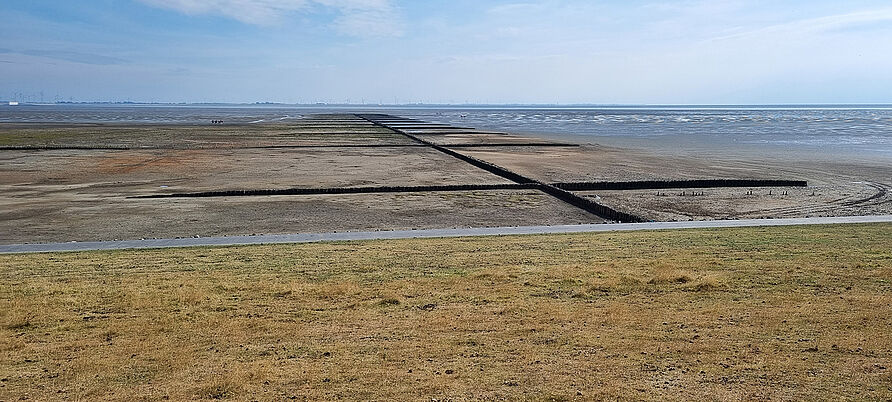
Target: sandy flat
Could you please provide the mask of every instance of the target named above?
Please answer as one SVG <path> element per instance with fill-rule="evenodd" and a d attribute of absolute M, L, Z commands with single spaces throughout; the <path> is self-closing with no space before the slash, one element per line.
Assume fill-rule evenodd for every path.
<path fill-rule="evenodd" d="M 3 243 L 298 232 L 588 223 L 603 222 L 600 218 L 536 191 L 498 191 L 320 196 L 299 196 L 145 200 L 127 197 L 141 195 L 230 190 L 396 186 L 506 184 L 508 180 L 416 142 L 403 135 L 350 115 L 329 115 L 276 124 L 190 125 L 90 125 L 2 124 L 0 130 L 0 180 L 0 239 Z M 543 182 L 570 182 L 701 179 L 766 179 L 807 180 L 808 188 L 732 188 L 675 190 L 587 191 L 578 193 L 612 208 L 658 221 L 882 214 L 892 214 L 892 159 L 879 156 L 792 151 L 779 148 L 737 147 L 707 141 L 676 143 L 666 140 L 598 143 L 572 147 L 523 147 L 510 144 L 568 140 L 472 130 L 460 133 L 418 134 L 418 138 L 444 145 L 500 144 L 492 147 L 454 148 L 458 151 Z M 111 146 L 133 147 L 129 149 L 78 149 Z M 48 150 L 18 149 L 14 147 L 56 147 Z M 286 148 L 324 145 L 328 148 Z"/>
<path fill-rule="evenodd" d="M 383 230 L 470 227 L 599 223 L 603 220 L 537 191 L 519 190 L 493 191 L 295 196 L 238 197 L 134 200 L 125 198 L 79 197 L 56 197 L 39 204 L 24 201 L 16 203 L 5 199 L 0 214 L 0 242 L 7 244 L 30 242 L 49 242 L 181 237 L 341 231 L 378 229 Z"/>
<path fill-rule="evenodd" d="M 566 182 L 713 179 L 767 179 L 804 180 L 808 182 L 808 188 L 783 188 L 689 189 L 683 197 L 682 190 L 593 191 L 582 193 L 603 204 L 653 220 L 721 219 L 767 217 L 839 216 L 892 213 L 892 161 L 875 158 L 834 158 L 830 155 L 792 153 L 781 155 L 740 154 L 718 148 L 698 155 L 600 146 L 584 146 L 576 148 L 530 148 L 468 149 L 463 152 L 537 179 L 549 182 Z M 706 193 L 701 197 L 690 197 L 691 191 Z"/>
<path fill-rule="evenodd" d="M 509 183 L 509 181 L 429 148 L 417 147 L 398 148 L 300 149 L 219 149 L 184 150 L 135 150 L 119 151 L 97 150 L 5 151 L 0 154 L 0 183 L 6 195 L 19 192 L 38 196 L 68 189 L 107 195 L 145 195 L 157 193 L 206 191 L 214 190 L 304 188 L 396 185 L 400 186 Z"/>

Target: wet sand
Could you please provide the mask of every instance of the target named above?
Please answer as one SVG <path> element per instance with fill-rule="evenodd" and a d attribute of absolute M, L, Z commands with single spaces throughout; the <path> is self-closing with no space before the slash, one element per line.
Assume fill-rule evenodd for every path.
<path fill-rule="evenodd" d="M 145 200 L 129 196 L 223 190 L 389 186 L 505 184 L 509 180 L 418 143 L 400 134 L 351 115 L 329 115 L 278 124 L 248 125 L 74 125 L 0 124 L 0 243 L 99 240 L 311 232 L 603 223 L 605 220 L 536 190 L 506 190 L 303 196 L 234 197 Z M 512 146 L 521 143 L 581 141 L 581 137 L 525 135 L 431 127 L 411 130 L 418 137 L 546 183 L 686 179 L 767 179 L 808 180 L 808 188 L 724 188 L 676 190 L 586 191 L 576 193 L 614 209 L 657 221 L 892 214 L 892 159 L 880 154 L 858 154 L 745 144 L 738 146 L 689 138 L 682 141 L 668 137 L 652 140 L 586 137 L 600 143 L 577 146 Z M 281 148 L 291 146 L 331 146 L 320 148 Z M 126 149 L 84 149 L 121 147 Z"/>
<path fill-rule="evenodd" d="M 834 216 L 885 214 L 892 212 L 892 162 L 878 157 L 854 159 L 791 152 L 778 156 L 759 154 L 740 155 L 738 151 L 725 152 L 720 147 L 694 155 L 685 155 L 686 150 L 673 153 L 666 150 L 633 149 L 586 145 L 578 148 L 540 150 L 520 149 L 468 149 L 466 153 L 538 179 L 552 182 L 711 179 L 770 179 L 807 180 L 808 188 L 733 188 L 670 190 L 593 191 L 581 193 L 613 208 L 639 215 L 648 220 L 670 220 Z"/>
<path fill-rule="evenodd" d="M 478 185 L 512 183 L 506 179 L 419 144 L 402 135 L 354 117 L 318 116 L 295 123 L 282 124 L 218 126 L 100 125 L 0 125 L 0 157 L 0 244 L 46 242 L 312 232 L 602 223 L 602 219 L 536 190 L 501 190 L 298 196 L 222 197 L 194 199 L 136 199 L 132 196 L 229 190 L 395 186 Z M 314 148 L 279 148 L 298 145 L 322 146 Z"/>
<path fill-rule="evenodd" d="M 892 156 L 882 151 L 862 151 L 844 147 L 739 143 L 713 137 L 669 135 L 646 138 L 549 135 L 547 139 L 576 142 L 595 148 L 590 152 L 579 150 L 584 156 L 574 155 L 572 150 L 552 154 L 529 157 L 515 153 L 508 155 L 486 155 L 509 164 L 529 164 L 539 174 L 561 180 L 616 180 L 621 177 L 630 180 L 646 180 L 664 178 L 751 178 L 807 180 L 808 188 L 726 188 L 671 190 L 595 191 L 582 193 L 606 205 L 636 214 L 650 220 L 663 221 L 711 219 L 777 218 L 832 216 L 878 215 L 892 213 Z"/>

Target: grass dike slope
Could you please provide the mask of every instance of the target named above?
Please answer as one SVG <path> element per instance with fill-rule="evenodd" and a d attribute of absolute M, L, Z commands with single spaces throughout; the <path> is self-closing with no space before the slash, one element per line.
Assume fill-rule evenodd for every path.
<path fill-rule="evenodd" d="M 47 400 L 220 399 L 243 400 L 322 399 L 509 399 L 582 400 L 604 398 L 669 400 L 716 399 L 823 399 L 831 395 L 855 399 L 892 398 L 892 314 L 892 233 L 891 224 L 838 225 L 319 243 L 311 244 L 9 255 L 0 255 L 0 400 Z"/>

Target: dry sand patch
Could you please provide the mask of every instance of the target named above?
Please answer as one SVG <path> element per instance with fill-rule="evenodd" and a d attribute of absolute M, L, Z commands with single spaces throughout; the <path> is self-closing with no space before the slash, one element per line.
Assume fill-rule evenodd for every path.
<path fill-rule="evenodd" d="M 1 156 L 5 162 L 0 167 L 0 183 L 10 191 L 35 189 L 45 185 L 68 185 L 75 187 L 114 183 L 115 190 L 103 185 L 98 191 L 107 195 L 142 195 L 156 193 L 206 191 L 213 190 L 339 187 L 359 186 L 465 184 L 509 183 L 507 180 L 433 150 L 422 147 L 397 147 L 393 148 L 364 148 L 332 149 L 327 148 L 291 149 L 138 150 L 116 151 L 103 150 L 3 151 Z"/>
<path fill-rule="evenodd" d="M 272 124 L 200 125 L 88 125 L 0 124 L 0 146 L 87 147 L 175 148 L 194 147 L 206 148 L 219 147 L 271 146 L 378 144 L 398 145 L 412 143 L 407 138 L 384 128 L 367 123 L 319 126 L 309 124 Z"/>
<path fill-rule="evenodd" d="M 491 191 L 290 196 L 155 199 L 126 199 L 119 197 L 81 196 L 55 197 L 40 203 L 3 197 L 0 206 L 0 241 L 6 244 L 30 242 L 50 242 L 179 237 L 339 231 L 424 229 L 454 227 L 511 226 L 599 223 L 603 220 L 537 191 L 525 190 Z"/>

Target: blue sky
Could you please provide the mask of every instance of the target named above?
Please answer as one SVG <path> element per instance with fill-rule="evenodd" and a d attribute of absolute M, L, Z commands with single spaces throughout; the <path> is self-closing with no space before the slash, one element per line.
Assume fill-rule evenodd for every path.
<path fill-rule="evenodd" d="M 0 10 L 0 100 L 17 97 L 90 101 L 231 102 L 504 103 L 688 104 L 791 103 L 892 103 L 892 4 L 887 0 L 740 1 L 728 0 L 644 1 L 507 1 L 435 0 L 2 0 Z"/>

